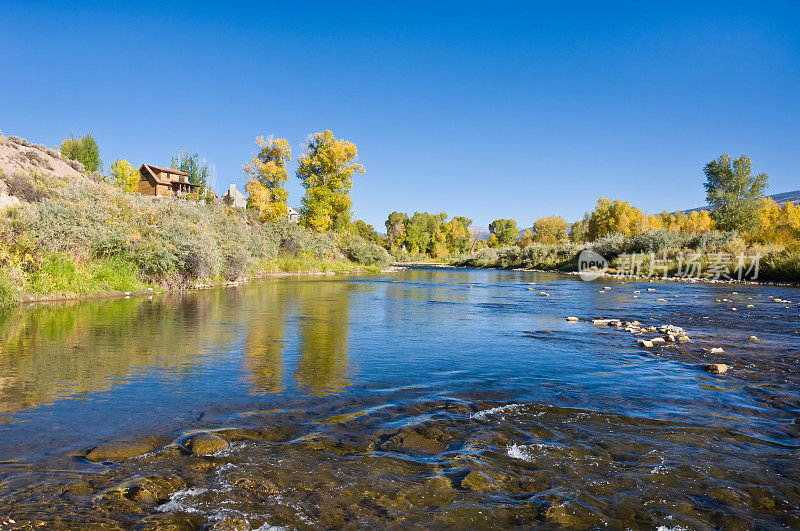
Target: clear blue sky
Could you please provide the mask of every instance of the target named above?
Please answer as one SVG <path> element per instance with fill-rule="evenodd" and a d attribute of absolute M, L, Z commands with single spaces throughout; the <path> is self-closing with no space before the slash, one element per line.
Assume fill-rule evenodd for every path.
<path fill-rule="evenodd" d="M 0 0 L 0 130 L 52 146 L 71 133 L 94 133 L 107 168 L 115 158 L 166 165 L 179 148 L 197 151 L 216 166 L 218 192 L 245 181 L 240 165 L 251 157 L 257 135 L 287 137 L 297 157 L 308 134 L 328 128 L 356 144 L 367 174 L 355 182 L 354 213 L 380 229 L 392 210 L 443 212 L 471 217 L 478 226 L 506 216 L 527 227 L 538 216 L 560 214 L 571 222 L 593 207 L 599 195 L 625 199 L 652 213 L 704 205 L 702 165 L 723 152 L 750 155 L 755 169 L 770 174 L 770 193 L 800 189 L 800 2 L 665 2 L 509 3 L 366 2 L 238 3 L 152 3 L 16 2 Z M 303 190 L 292 176 L 289 203 L 299 205 Z"/>

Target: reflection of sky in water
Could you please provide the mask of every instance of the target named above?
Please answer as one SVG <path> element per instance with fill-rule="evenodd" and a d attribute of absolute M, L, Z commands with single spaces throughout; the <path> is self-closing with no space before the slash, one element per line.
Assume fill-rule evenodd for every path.
<path fill-rule="evenodd" d="M 762 397 L 731 377 L 721 384 L 682 357 L 646 355 L 624 331 L 564 321 L 565 316 L 631 318 L 650 324 L 672 323 L 686 328 L 695 341 L 689 348 L 723 345 L 729 351 L 749 349 L 763 361 L 777 343 L 786 353 L 800 350 L 798 313 L 769 302 L 767 294 L 800 302 L 797 289 L 755 286 L 661 283 L 582 282 L 571 277 L 525 272 L 425 270 L 378 276 L 264 280 L 246 286 L 158 296 L 153 299 L 94 301 L 20 309 L 0 319 L 0 459 L 18 455 L 24 445 L 32 454 L 43 449 L 182 424 L 204 418 L 249 409 L 265 409 L 315 397 L 317 403 L 407 386 L 423 387 L 442 397 L 480 391 L 511 399 L 536 401 L 657 418 L 708 419 L 711 408 L 726 414 L 708 422 L 767 422 Z M 732 312 L 715 300 L 726 296 L 742 309 L 748 302 L 757 306 L 747 312 Z M 789 393 L 796 398 L 796 391 L 772 382 L 770 393 Z M 753 333 L 765 340 L 758 344 L 740 344 Z M 43 429 L 52 434 L 52 442 L 35 439 Z M 597 293 L 604 284 L 613 288 L 605 293 Z"/>

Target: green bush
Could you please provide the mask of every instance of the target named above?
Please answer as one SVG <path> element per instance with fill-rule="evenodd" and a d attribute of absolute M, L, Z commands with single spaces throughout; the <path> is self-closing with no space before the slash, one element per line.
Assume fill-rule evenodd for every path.
<path fill-rule="evenodd" d="M 648 253 L 652 252 L 657 253 L 669 249 L 679 249 L 687 246 L 690 241 L 690 237 L 674 232 L 663 229 L 648 232 L 631 236 L 625 239 L 623 246 L 625 252 L 632 253 Z"/>
<path fill-rule="evenodd" d="M 592 249 L 604 257 L 609 259 L 626 252 L 627 244 L 625 236 L 620 233 L 612 233 L 598 239 L 592 243 Z"/>
<path fill-rule="evenodd" d="M 691 239 L 688 246 L 693 249 L 702 252 L 712 252 L 721 250 L 731 244 L 740 235 L 735 231 L 730 231 L 724 232 L 713 230 L 704 233 Z"/>
<path fill-rule="evenodd" d="M 16 305 L 18 301 L 18 290 L 12 281 L 4 271 L 0 269 L 0 310 L 2 310 Z"/>
<path fill-rule="evenodd" d="M 791 248 L 782 251 L 772 252 L 761 258 L 759 266 L 759 279 L 772 281 L 795 282 L 800 281 L 800 247 L 796 245 Z"/>
<path fill-rule="evenodd" d="M 351 234 L 345 234 L 340 237 L 339 247 L 345 257 L 354 262 L 366 265 L 385 265 L 389 263 L 391 259 L 387 251 L 382 247 L 374 243 L 369 242 L 359 235 Z"/>

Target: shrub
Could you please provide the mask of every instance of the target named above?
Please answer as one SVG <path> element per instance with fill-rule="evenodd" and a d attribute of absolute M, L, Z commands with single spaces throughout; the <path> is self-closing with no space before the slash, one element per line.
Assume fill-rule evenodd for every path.
<path fill-rule="evenodd" d="M 0 310 L 8 308 L 17 304 L 18 291 L 12 280 L 8 276 L 4 270 L 0 270 Z"/>
<path fill-rule="evenodd" d="M 624 246 L 625 252 L 632 253 L 641 253 L 660 252 L 669 249 L 679 249 L 687 246 L 691 240 L 690 238 L 677 232 L 669 231 L 664 229 L 660 229 L 656 231 L 652 231 L 634 235 L 626 239 Z"/>
<path fill-rule="evenodd" d="M 688 247 L 701 252 L 710 252 L 717 251 L 731 244 L 738 236 L 737 231 L 722 231 L 712 230 L 695 237 L 688 243 Z"/>
<path fill-rule="evenodd" d="M 228 281 L 235 281 L 240 279 L 248 269 L 250 261 L 250 255 L 243 249 L 239 249 L 225 256 L 225 265 L 224 278 Z"/>
<path fill-rule="evenodd" d="M 360 264 L 369 265 L 383 265 L 390 263 L 390 257 L 387 251 L 382 247 L 373 243 L 369 242 L 359 235 L 351 234 L 341 236 L 339 243 L 339 247 L 344 255 L 350 260 Z"/>
<path fill-rule="evenodd" d="M 626 251 L 626 247 L 625 236 L 621 233 L 611 233 L 598 239 L 593 242 L 592 246 L 595 251 L 606 258 L 612 258 Z"/>

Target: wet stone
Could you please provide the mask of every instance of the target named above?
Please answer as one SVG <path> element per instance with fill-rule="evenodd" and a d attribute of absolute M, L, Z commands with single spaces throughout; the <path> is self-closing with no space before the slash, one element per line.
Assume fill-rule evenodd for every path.
<path fill-rule="evenodd" d="M 146 507 L 153 507 L 167 501 L 171 494 L 184 486 L 184 482 L 179 478 L 165 478 L 157 476 L 133 478 L 104 490 L 97 494 L 94 498 L 95 506 L 111 512 L 140 512 Z"/>
<path fill-rule="evenodd" d="M 228 448 L 229 444 L 226 440 L 210 432 L 201 432 L 192 435 L 185 439 L 182 444 L 188 450 L 197 455 L 211 455 Z"/>
<path fill-rule="evenodd" d="M 125 441 L 115 441 L 104 443 L 93 448 L 88 451 L 85 456 L 87 460 L 94 462 L 108 460 L 125 459 L 142 455 L 152 451 L 155 447 L 150 441 L 142 440 L 127 440 Z"/>
<path fill-rule="evenodd" d="M 440 453 L 446 450 L 448 446 L 442 439 L 446 438 L 445 434 L 439 430 L 433 428 L 422 433 L 412 430 L 404 430 L 385 442 L 381 447 L 386 450 L 401 451 L 410 451 L 415 453 L 428 454 L 432 455 Z"/>

